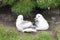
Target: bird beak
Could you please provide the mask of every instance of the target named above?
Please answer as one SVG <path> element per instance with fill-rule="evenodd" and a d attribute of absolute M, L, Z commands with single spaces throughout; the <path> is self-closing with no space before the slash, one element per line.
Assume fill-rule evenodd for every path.
<path fill-rule="evenodd" d="M 37 18 L 34 18 L 34 20 L 37 20 Z"/>
<path fill-rule="evenodd" d="M 35 19 L 36 22 L 37 20 L 37 18 L 33 18 Z"/>
<path fill-rule="evenodd" d="M 36 20 L 38 18 L 33 18 Z"/>

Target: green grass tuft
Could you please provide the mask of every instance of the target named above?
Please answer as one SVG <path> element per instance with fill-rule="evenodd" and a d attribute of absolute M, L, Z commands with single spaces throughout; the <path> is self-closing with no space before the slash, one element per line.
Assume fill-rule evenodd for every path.
<path fill-rule="evenodd" d="M 18 2 L 14 5 L 13 6 L 13 7 L 11 8 L 13 13 L 14 12 L 17 14 L 24 14 L 25 15 L 30 14 L 30 13 L 35 6 L 34 1 L 28 0 L 22 0 Z"/>
<path fill-rule="evenodd" d="M 13 28 L 12 28 L 7 27 L 9 28 L 5 27 L 2 26 L 4 25 L 0 26 L 0 40 L 53 40 L 51 35 L 46 31 L 41 31 L 37 33 L 22 33 L 17 31 Z"/>
<path fill-rule="evenodd" d="M 60 4 L 60 0 L 37 0 L 38 7 L 43 8 L 48 8 L 49 7 L 54 8 L 59 6 Z"/>
<path fill-rule="evenodd" d="M 17 0 L 2 0 L 3 5 L 4 4 L 8 4 L 11 5 Z"/>
<path fill-rule="evenodd" d="M 59 28 L 55 31 L 57 31 L 57 40 L 60 40 L 60 28 Z"/>

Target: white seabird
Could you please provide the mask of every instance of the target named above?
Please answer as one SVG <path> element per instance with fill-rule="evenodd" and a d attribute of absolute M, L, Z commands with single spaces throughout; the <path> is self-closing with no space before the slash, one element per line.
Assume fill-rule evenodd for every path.
<path fill-rule="evenodd" d="M 37 14 L 35 18 L 35 25 L 37 26 L 36 29 L 37 30 L 47 30 L 49 28 L 49 24 L 48 23 L 46 19 L 45 21 L 45 19 L 41 14 Z"/>
<path fill-rule="evenodd" d="M 36 32 L 36 29 L 32 28 L 34 27 L 32 23 L 33 22 L 23 20 L 23 15 L 19 15 L 17 18 L 16 23 L 17 30 L 23 32 L 33 32 L 31 31 Z"/>

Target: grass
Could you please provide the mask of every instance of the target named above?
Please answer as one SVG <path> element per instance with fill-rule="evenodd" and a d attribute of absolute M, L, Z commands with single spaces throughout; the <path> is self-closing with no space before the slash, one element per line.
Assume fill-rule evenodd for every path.
<path fill-rule="evenodd" d="M 14 4 L 11 9 L 12 11 L 13 12 L 17 14 L 29 15 L 30 13 L 33 9 L 34 7 L 35 9 L 35 1 L 29 0 L 20 0 L 20 1 Z"/>
<path fill-rule="evenodd" d="M 22 33 L 17 31 L 13 28 L 8 28 L 10 27 L 6 28 L 8 27 L 2 27 L 5 25 L 0 25 L 0 40 L 53 40 L 53 39 L 49 32 L 45 31 L 41 31 L 37 33 Z"/>
<path fill-rule="evenodd" d="M 58 28 L 57 31 L 57 40 L 60 40 L 60 28 Z"/>

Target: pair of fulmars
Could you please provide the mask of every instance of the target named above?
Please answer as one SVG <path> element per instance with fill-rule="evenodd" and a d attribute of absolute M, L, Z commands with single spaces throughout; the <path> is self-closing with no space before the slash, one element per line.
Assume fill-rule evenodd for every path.
<path fill-rule="evenodd" d="M 34 26 L 33 23 L 31 21 L 23 20 L 23 15 L 19 15 L 17 18 L 16 23 L 16 27 L 18 31 L 25 32 L 37 32 L 39 30 L 47 30 L 49 28 L 49 24 L 48 23 L 45 19 L 41 14 L 36 14 L 35 21 L 34 25 L 35 24 Z"/>

